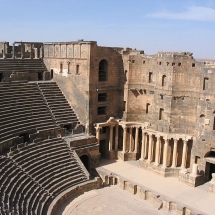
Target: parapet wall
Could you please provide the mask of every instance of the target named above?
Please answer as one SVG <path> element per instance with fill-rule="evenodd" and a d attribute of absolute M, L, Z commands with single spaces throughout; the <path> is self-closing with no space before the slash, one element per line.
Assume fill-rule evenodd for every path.
<path fill-rule="evenodd" d="M 144 200 L 147 200 L 151 202 L 151 204 L 159 210 L 162 209 L 171 212 L 175 212 L 175 214 L 180 215 L 203 215 L 204 213 L 181 203 L 176 201 L 173 199 L 155 191 L 144 186 L 129 180 L 127 178 L 121 177 L 123 176 L 113 174 L 101 168 L 99 170 L 97 169 L 98 173 L 102 179 L 103 183 L 104 186 L 117 185 L 122 189 L 127 191 L 134 195 L 137 195 Z"/>
<path fill-rule="evenodd" d="M 59 195 L 53 200 L 48 209 L 47 214 L 48 215 L 54 215 L 55 213 L 55 212 L 60 205 L 68 199 L 75 196 L 79 195 L 84 192 L 91 191 L 89 190 L 97 189 L 101 187 L 101 179 L 97 177 L 95 180 L 90 180 L 92 181 L 85 182 L 77 186 L 75 186 L 65 191 Z"/>

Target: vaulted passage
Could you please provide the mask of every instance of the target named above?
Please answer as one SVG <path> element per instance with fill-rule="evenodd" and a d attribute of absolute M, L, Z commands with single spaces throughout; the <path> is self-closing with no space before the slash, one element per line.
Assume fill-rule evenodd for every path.
<path fill-rule="evenodd" d="M 207 153 L 205 157 L 206 162 L 205 169 L 205 179 L 206 181 L 210 181 L 212 178 L 212 174 L 215 173 L 215 153 L 214 151 L 210 151 L 212 152 Z"/>
<path fill-rule="evenodd" d="M 86 155 L 82 155 L 80 158 L 86 169 L 89 170 L 89 157 Z"/>

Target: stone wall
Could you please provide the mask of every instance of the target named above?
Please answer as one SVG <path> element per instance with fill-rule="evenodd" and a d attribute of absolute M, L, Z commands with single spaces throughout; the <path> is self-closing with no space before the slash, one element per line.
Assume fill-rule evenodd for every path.
<path fill-rule="evenodd" d="M 89 110 L 90 110 L 89 115 L 90 127 L 93 127 L 94 123 L 106 121 L 108 119 L 112 116 L 116 118 L 121 118 L 123 110 L 123 89 L 124 77 L 122 57 L 114 48 L 106 47 L 100 47 L 93 43 L 91 47 L 90 61 L 90 65 L 89 88 L 89 95 L 90 99 Z M 99 81 L 99 65 L 102 60 L 105 60 L 107 63 L 107 77 L 106 81 Z M 98 102 L 98 94 L 105 93 L 107 94 L 107 100 L 102 102 Z M 98 112 L 98 107 L 102 106 L 106 107 L 106 113 L 99 115 Z"/>
<path fill-rule="evenodd" d="M 44 44 L 44 61 L 49 71 L 53 72 L 53 80 L 56 81 L 61 90 L 70 104 L 77 114 L 82 124 L 89 124 L 88 120 L 89 116 L 89 99 L 88 95 L 89 89 L 89 77 L 90 63 L 89 59 L 90 51 L 90 43 L 83 43 L 85 44 L 80 43 L 58 44 Z"/>

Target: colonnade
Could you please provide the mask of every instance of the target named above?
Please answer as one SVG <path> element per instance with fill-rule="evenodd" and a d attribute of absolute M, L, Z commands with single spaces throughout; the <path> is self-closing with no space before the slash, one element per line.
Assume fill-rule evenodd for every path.
<path fill-rule="evenodd" d="M 109 126 L 110 130 L 109 135 L 109 151 L 116 150 L 118 150 L 118 143 L 119 125 L 117 124 L 115 125 L 111 125 Z M 100 130 L 103 128 L 101 127 L 96 127 L 96 137 L 99 144 L 100 138 Z M 115 146 L 113 149 L 113 138 L 115 138 Z M 113 137 L 113 130 L 115 127 L 115 137 Z"/>
<path fill-rule="evenodd" d="M 173 150 L 172 158 L 172 162 L 171 167 L 176 169 L 177 165 L 178 143 L 180 138 L 183 142 L 183 147 L 181 165 L 182 168 L 186 168 L 186 164 L 188 149 L 188 142 L 191 137 L 186 138 L 182 137 L 175 138 L 174 135 L 168 135 L 161 133 L 159 133 L 155 132 L 155 133 L 147 131 L 145 128 L 141 127 L 142 131 L 142 138 L 141 142 L 142 142 L 141 152 L 138 151 L 139 133 L 140 126 L 139 128 L 138 126 L 134 128 L 136 128 L 135 139 L 135 148 L 134 152 L 138 152 L 142 155 L 141 156 L 140 160 L 146 160 L 150 163 L 152 162 L 154 155 L 155 159 L 154 164 L 157 165 L 161 164 L 161 157 L 163 154 L 163 159 L 162 166 L 167 168 L 168 150 L 169 145 L 171 138 L 174 141 Z M 123 126 L 123 148 L 122 152 L 124 153 L 128 152 L 132 151 L 126 149 L 127 131 L 128 129 L 131 130 L 131 127 Z M 164 144 L 163 151 L 161 151 L 161 142 L 162 138 L 164 140 Z M 155 143 L 153 136 L 156 137 L 157 141 Z M 130 147 L 129 147 L 131 150 L 131 138 L 130 141 Z M 155 156 L 154 154 L 154 150 L 153 149 L 155 146 Z"/>
<path fill-rule="evenodd" d="M 123 131 L 122 138 L 123 136 L 122 145 L 122 149 L 121 153 L 140 153 L 140 160 L 145 161 L 149 163 L 153 163 L 155 165 L 161 165 L 165 168 L 169 165 L 168 161 L 168 157 L 172 156 L 171 157 L 172 163 L 170 164 L 172 168 L 177 168 L 178 152 L 178 147 L 180 138 L 183 141 L 182 158 L 180 163 L 182 168 L 186 168 L 187 155 L 188 151 L 188 142 L 191 138 L 191 136 L 185 135 L 168 134 L 155 131 L 147 130 L 146 128 L 139 125 L 130 125 L 132 126 L 126 125 L 114 124 L 104 126 L 109 126 L 110 130 L 109 135 L 109 151 L 115 150 L 118 151 L 119 139 L 119 126 L 123 127 Z M 96 127 L 96 137 L 99 144 L 100 138 L 100 130 L 103 127 Z M 170 143 L 170 139 L 174 141 L 172 153 L 171 155 L 168 154 L 169 152 L 168 148 Z M 133 129 L 135 129 L 135 137 L 133 142 Z M 113 136 L 113 131 L 115 128 L 115 136 Z M 115 143 L 114 148 L 113 147 L 113 139 Z M 140 128 L 142 132 L 142 135 L 140 135 Z M 162 143 L 164 143 L 162 148 Z"/>

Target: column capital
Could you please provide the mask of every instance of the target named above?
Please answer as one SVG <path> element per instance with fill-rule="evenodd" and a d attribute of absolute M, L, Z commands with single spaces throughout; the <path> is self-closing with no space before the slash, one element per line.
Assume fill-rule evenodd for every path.
<path fill-rule="evenodd" d="M 123 130 L 125 131 L 129 128 L 127 126 L 122 126 Z"/>
<path fill-rule="evenodd" d="M 155 137 L 158 139 L 162 138 L 161 137 L 161 135 L 159 134 L 155 134 Z"/>
<path fill-rule="evenodd" d="M 147 132 L 150 138 L 152 138 L 153 133 Z"/>
<path fill-rule="evenodd" d="M 114 124 L 110 124 L 110 125 L 108 126 L 112 128 L 116 126 Z"/>
<path fill-rule="evenodd" d="M 145 133 L 143 134 L 147 133 L 145 127 L 141 127 L 142 133 Z"/>
<path fill-rule="evenodd" d="M 182 139 L 184 144 L 186 144 L 187 145 L 189 140 L 185 138 L 186 139 Z"/>
<path fill-rule="evenodd" d="M 100 129 L 103 127 L 95 127 L 95 128 L 97 132 L 101 130 Z"/>
<path fill-rule="evenodd" d="M 170 138 L 166 137 L 167 138 L 163 138 L 166 144 L 167 143 L 168 144 L 170 140 Z"/>

